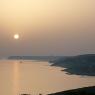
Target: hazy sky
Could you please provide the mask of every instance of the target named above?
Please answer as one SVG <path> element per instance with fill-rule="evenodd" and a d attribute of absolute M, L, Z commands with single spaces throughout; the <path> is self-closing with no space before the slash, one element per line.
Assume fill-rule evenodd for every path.
<path fill-rule="evenodd" d="M 0 0 L 0 56 L 19 55 L 74 55 L 88 53 L 95 53 L 95 0 Z M 17 33 L 21 36 L 19 40 L 15 40 L 13 39 L 13 35 Z"/>

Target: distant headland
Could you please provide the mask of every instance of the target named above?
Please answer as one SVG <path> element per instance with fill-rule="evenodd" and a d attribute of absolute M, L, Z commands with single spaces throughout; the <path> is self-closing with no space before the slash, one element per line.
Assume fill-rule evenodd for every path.
<path fill-rule="evenodd" d="M 53 61 L 53 60 L 61 58 L 63 56 L 9 56 L 8 59 L 11 60 L 35 60 L 48 61 Z"/>
<path fill-rule="evenodd" d="M 66 71 L 68 75 L 69 74 L 82 75 L 91 76 L 95 76 L 95 54 L 86 54 L 82 55 L 74 56 L 64 57 L 66 58 L 62 57 L 60 58 L 51 62 L 53 63 L 52 66 L 57 66 L 65 68 L 66 69 L 61 70 L 64 71 Z"/>

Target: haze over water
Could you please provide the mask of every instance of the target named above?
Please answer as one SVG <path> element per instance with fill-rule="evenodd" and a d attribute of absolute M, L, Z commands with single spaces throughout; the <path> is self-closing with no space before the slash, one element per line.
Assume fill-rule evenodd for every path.
<path fill-rule="evenodd" d="M 70 89 L 84 87 L 88 86 L 92 86 L 95 85 L 95 77 L 82 76 L 72 75 L 67 75 L 65 72 L 59 71 L 63 68 L 56 67 L 52 67 L 48 62 L 34 61 L 23 61 L 23 63 L 21 63 L 18 61 L 12 61 L 7 60 L 3 61 L 0 61 L 0 95 L 17 95 L 23 93 L 27 93 L 35 95 L 39 95 L 37 94 L 42 93 L 44 95 L 50 93 L 62 91 Z"/>

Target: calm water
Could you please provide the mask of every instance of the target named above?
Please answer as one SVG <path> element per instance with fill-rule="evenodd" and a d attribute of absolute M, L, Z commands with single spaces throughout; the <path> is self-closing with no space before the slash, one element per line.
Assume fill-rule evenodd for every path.
<path fill-rule="evenodd" d="M 64 72 L 59 71 L 63 68 L 55 67 L 50 66 L 48 62 L 44 62 L 30 61 L 25 61 L 22 63 L 21 63 L 18 61 L 6 61 L 2 60 L 4 61 L 0 61 L 0 95 L 18 95 L 22 93 L 28 93 L 34 95 L 39 95 L 37 94 L 42 93 L 44 95 L 49 93 L 62 91 L 70 89 L 83 87 L 87 86 L 91 86 L 95 85 L 95 77 L 85 77 L 73 75 L 68 75 Z"/>

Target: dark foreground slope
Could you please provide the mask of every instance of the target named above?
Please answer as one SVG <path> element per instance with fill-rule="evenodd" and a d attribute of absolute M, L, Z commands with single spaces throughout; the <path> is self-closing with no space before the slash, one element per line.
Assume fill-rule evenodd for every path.
<path fill-rule="evenodd" d="M 52 62 L 55 63 L 51 66 L 58 66 L 66 68 L 66 69 L 63 70 L 65 71 L 69 74 L 83 75 L 94 76 L 95 76 L 95 54 L 87 54 L 85 55 L 73 56 L 64 58 L 60 58 Z"/>
<path fill-rule="evenodd" d="M 88 87 L 82 88 L 71 90 L 61 92 L 49 94 L 47 95 L 95 95 L 95 86 L 91 87 Z"/>

